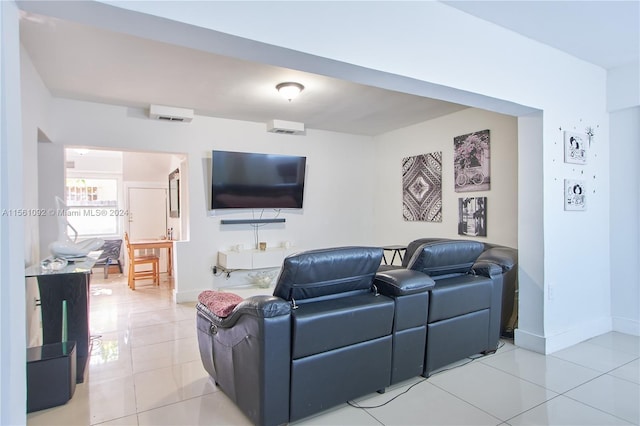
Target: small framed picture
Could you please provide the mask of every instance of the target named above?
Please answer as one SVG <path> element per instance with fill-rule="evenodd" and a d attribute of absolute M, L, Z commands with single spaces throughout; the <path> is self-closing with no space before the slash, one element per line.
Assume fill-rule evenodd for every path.
<path fill-rule="evenodd" d="M 580 180 L 564 179 L 565 186 L 564 197 L 564 207 L 565 211 L 582 211 L 586 210 L 586 192 L 585 181 Z"/>
<path fill-rule="evenodd" d="M 587 160 L 588 135 L 584 134 L 566 131 L 564 133 L 564 145 L 565 149 L 564 154 L 564 159 L 565 163 L 586 164 Z"/>
<path fill-rule="evenodd" d="M 487 237 L 487 197 L 467 197 L 465 198 L 458 198 L 458 208 L 459 212 L 458 231 L 459 235 Z"/>

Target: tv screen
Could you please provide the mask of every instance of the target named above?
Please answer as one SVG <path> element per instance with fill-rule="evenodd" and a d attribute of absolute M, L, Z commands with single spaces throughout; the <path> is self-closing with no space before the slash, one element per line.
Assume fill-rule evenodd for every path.
<path fill-rule="evenodd" d="M 283 208 L 302 208 L 305 176 L 306 157 L 283 155 L 237 152 L 212 150 L 212 176 L 211 209 L 271 208 L 276 209 Z"/>

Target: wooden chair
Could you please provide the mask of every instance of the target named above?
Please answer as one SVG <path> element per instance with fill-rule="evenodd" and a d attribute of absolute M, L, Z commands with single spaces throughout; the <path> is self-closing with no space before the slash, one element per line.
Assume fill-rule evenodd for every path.
<path fill-rule="evenodd" d="M 128 275 L 128 284 L 131 289 L 135 291 L 135 280 L 152 279 L 154 284 L 159 286 L 160 282 L 160 277 L 159 273 L 160 269 L 159 264 L 159 256 L 154 254 L 148 255 L 136 255 L 135 250 L 131 245 L 128 235 L 125 231 L 124 235 L 127 248 L 129 262 Z M 137 265 L 152 265 L 152 270 L 136 270 Z"/>

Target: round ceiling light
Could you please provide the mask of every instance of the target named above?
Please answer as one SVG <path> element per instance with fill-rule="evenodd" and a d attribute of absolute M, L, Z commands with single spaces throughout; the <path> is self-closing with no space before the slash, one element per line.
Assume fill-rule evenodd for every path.
<path fill-rule="evenodd" d="M 294 82 L 284 82 L 277 85 L 276 86 L 277 91 L 286 99 L 290 101 L 299 95 L 304 88 L 302 84 Z"/>

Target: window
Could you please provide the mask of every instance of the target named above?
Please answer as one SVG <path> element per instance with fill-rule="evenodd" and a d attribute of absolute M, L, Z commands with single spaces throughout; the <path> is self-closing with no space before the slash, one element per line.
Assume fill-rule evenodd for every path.
<path fill-rule="evenodd" d="M 67 221 L 78 231 L 78 237 L 84 237 L 100 235 L 117 235 L 119 230 L 119 222 L 123 214 L 118 208 L 118 189 L 119 183 L 118 179 L 109 177 L 99 178 L 68 177 L 66 180 L 65 195 L 68 212 Z"/>

